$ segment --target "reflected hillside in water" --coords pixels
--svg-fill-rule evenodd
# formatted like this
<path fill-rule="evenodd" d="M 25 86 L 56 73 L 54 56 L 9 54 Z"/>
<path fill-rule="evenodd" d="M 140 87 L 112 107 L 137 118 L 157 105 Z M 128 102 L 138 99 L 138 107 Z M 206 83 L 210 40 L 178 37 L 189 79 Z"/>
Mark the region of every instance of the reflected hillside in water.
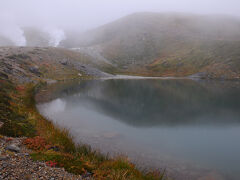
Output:
<path fill-rule="evenodd" d="M 175 126 L 184 125 L 197 126 L 201 125 L 206 126 L 216 125 L 223 126 L 233 126 L 240 123 L 240 86 L 239 82 L 204 81 L 184 80 L 177 80 L 173 79 L 169 80 L 151 80 L 104 80 L 84 81 L 80 83 L 73 82 L 59 85 L 53 85 L 55 90 L 51 92 L 55 96 L 51 98 L 60 98 L 68 104 L 74 104 L 83 103 L 90 108 L 94 108 L 98 112 L 111 117 L 114 119 L 133 126 L 140 127 L 165 126 Z"/>

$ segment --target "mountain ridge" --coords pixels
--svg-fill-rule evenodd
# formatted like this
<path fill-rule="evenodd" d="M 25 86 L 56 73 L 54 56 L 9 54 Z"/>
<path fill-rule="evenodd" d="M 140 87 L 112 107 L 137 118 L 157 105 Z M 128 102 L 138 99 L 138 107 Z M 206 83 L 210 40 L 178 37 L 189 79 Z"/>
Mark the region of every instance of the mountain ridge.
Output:
<path fill-rule="evenodd" d="M 89 57 L 105 71 L 115 74 L 127 74 L 147 76 L 187 76 L 204 78 L 223 79 L 240 79 L 240 19 L 236 17 L 221 15 L 204 15 L 180 13 L 167 13 L 145 12 L 141 12 L 126 16 L 83 33 L 66 31 L 63 34 L 63 30 L 59 29 L 40 29 L 27 27 L 23 28 L 24 35 L 26 39 L 26 46 L 49 47 L 53 41 L 54 37 L 51 37 L 52 33 L 57 32 L 55 44 L 62 48 L 70 49 Z M 0 36 L 0 44 L 5 44 L 9 46 L 13 46 L 13 42 L 6 38 Z"/>
<path fill-rule="evenodd" d="M 78 46 L 88 47 L 101 49 L 101 55 L 116 65 L 120 68 L 120 73 L 130 73 L 143 75 L 160 76 L 186 76 L 200 73 L 207 78 L 238 79 L 240 74 L 240 51 L 240 21 L 239 19 L 227 16 L 196 15 L 180 14 L 176 13 L 172 14 L 156 13 L 136 13 L 84 33 L 80 38 Z"/>

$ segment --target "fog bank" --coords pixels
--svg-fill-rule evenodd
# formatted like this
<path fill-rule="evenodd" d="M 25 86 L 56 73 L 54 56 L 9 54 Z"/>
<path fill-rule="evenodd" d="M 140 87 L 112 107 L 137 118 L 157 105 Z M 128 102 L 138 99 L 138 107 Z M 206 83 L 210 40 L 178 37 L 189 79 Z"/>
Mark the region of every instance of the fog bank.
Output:
<path fill-rule="evenodd" d="M 26 38 L 24 35 L 23 28 L 28 27 L 33 27 L 38 29 L 49 37 L 48 46 L 58 46 L 60 42 L 66 38 L 64 31 L 71 31 L 82 32 L 87 30 L 107 23 L 129 14 L 137 12 L 178 12 L 202 14 L 224 14 L 234 16 L 240 16 L 240 0 L 194 0 L 196 1 L 188 0 L 170 0 L 166 1 L 160 0 L 114 0 L 116 1 L 108 0 L 90 0 L 86 1 L 72 0 L 43 0 L 39 1 L 31 0 L 4 0 L 0 2 L 0 22 L 1 26 L 0 31 L 0 41 L 5 38 L 11 41 L 14 45 L 21 46 L 26 45 Z"/>

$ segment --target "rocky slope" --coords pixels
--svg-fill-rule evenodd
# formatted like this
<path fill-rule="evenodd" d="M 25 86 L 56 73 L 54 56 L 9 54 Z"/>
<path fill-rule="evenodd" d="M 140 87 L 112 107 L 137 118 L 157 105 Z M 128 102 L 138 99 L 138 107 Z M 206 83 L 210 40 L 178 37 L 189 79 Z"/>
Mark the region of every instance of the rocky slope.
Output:
<path fill-rule="evenodd" d="M 240 20 L 236 18 L 224 16 L 205 16 L 186 14 L 141 13 L 137 13 L 128 16 L 85 33 L 74 40 L 68 39 L 61 43 L 70 46 L 82 46 L 90 48 L 98 49 L 102 56 L 107 59 L 112 63 L 118 65 L 122 72 L 129 72 L 137 74 L 160 76 L 181 76 L 192 75 L 210 78 L 233 79 L 239 79 L 240 75 Z"/>
<path fill-rule="evenodd" d="M 5 76 L 8 78 L 16 80 L 19 82 L 29 82 L 39 80 L 46 80 L 48 81 L 52 79 L 62 80 L 67 79 L 76 78 L 84 76 L 90 77 L 92 76 L 96 77 L 109 76 L 111 75 L 100 70 L 105 66 L 102 62 L 102 65 L 93 62 L 91 58 L 85 55 L 69 50 L 57 48 L 53 48 L 47 47 L 43 48 L 37 47 L 0 47 L 0 76 Z"/>

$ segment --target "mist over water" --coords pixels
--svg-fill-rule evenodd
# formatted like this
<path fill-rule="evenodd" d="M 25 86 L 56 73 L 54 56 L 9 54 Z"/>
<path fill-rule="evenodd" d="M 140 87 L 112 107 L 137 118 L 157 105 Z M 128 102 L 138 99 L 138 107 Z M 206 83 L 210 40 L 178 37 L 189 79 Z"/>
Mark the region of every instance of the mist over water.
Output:
<path fill-rule="evenodd" d="M 146 80 L 142 79 L 134 80 L 133 79 L 125 80 L 117 80 L 93 81 L 89 81 L 77 83 L 57 84 L 57 92 L 52 92 L 52 101 L 38 104 L 38 109 L 42 114 L 63 127 L 69 128 L 74 136 L 76 142 L 81 142 L 90 144 L 91 146 L 104 152 L 112 154 L 120 152 L 129 156 L 132 160 L 140 165 L 158 168 L 165 168 L 176 175 L 176 180 L 191 177 L 190 179 L 196 179 L 209 173 L 214 172 L 223 179 L 231 179 L 238 180 L 240 177 L 240 171 L 239 167 L 240 159 L 238 155 L 240 150 L 240 145 L 238 141 L 240 134 L 240 93 L 239 95 L 240 86 L 239 82 L 204 81 L 199 82 L 190 80 Z"/>

